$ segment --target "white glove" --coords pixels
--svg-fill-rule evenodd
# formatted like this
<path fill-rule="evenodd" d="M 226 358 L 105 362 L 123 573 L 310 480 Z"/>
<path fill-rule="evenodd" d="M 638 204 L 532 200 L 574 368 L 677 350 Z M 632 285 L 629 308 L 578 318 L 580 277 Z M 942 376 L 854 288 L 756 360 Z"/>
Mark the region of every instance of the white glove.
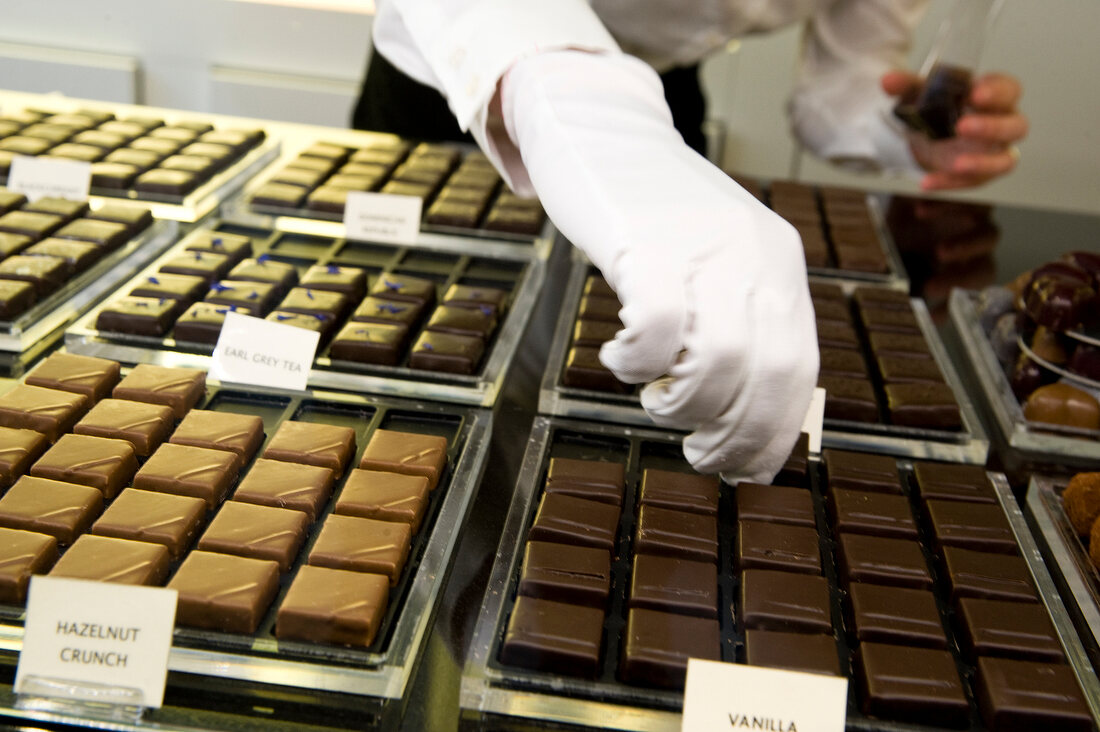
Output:
<path fill-rule="evenodd" d="M 684 441 L 684 455 L 699 472 L 722 472 L 725 480 L 769 482 L 784 462 L 796 440 L 816 380 L 819 357 L 801 243 L 795 230 L 682 142 L 672 123 L 658 77 L 648 66 L 626 55 L 554 50 L 515 62 L 501 83 L 501 113 L 510 139 L 517 147 L 535 192 L 562 233 L 589 256 L 621 299 L 623 330 L 601 350 L 600 359 L 620 380 L 631 383 L 652 382 L 641 393 L 642 406 L 658 425 L 694 431 Z"/>

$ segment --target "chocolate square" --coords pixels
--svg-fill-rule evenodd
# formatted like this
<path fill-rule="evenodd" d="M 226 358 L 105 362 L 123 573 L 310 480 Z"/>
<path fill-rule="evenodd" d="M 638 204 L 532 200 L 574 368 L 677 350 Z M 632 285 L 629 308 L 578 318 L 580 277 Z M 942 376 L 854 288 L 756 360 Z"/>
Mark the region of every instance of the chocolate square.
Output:
<path fill-rule="evenodd" d="M 855 350 L 832 348 L 820 348 L 820 373 L 850 379 L 869 379 L 867 366 L 862 354 Z M 917 361 L 914 359 L 908 359 L 905 361 Z"/>
<path fill-rule="evenodd" d="M 215 345 L 224 326 L 225 315 L 229 312 L 233 311 L 251 315 L 249 309 L 204 302 L 193 303 L 177 320 L 172 332 L 175 341 Z"/>
<path fill-rule="evenodd" d="M 598 672 L 603 633 L 604 610 L 522 596 L 518 596 L 514 604 L 505 633 L 500 659 L 503 664 L 573 676 L 594 677 Z"/>
<path fill-rule="evenodd" d="M 643 505 L 639 509 L 634 542 L 635 553 L 645 553 L 693 560 L 715 562 L 717 558 L 717 522 L 715 517 Z"/>
<path fill-rule="evenodd" d="M 316 290 L 326 290 L 343 293 L 353 302 L 357 302 L 365 296 L 367 281 L 367 275 L 364 269 L 333 264 L 326 265 L 315 265 L 309 268 L 299 281 L 302 286 Z"/>
<path fill-rule="evenodd" d="M 830 492 L 830 513 L 835 530 L 839 532 L 864 534 L 917 540 L 917 528 L 907 498 L 903 496 L 838 488 Z"/>
<path fill-rule="evenodd" d="M 26 595 L 31 575 L 46 573 L 58 557 L 58 541 L 52 536 L 44 534 L 5 528 L 0 528 L 0 603 L 12 605 L 23 605 L 26 600 Z"/>
<path fill-rule="evenodd" d="M 383 274 L 378 278 L 370 289 L 369 294 L 380 299 L 431 304 L 435 299 L 436 286 L 434 281 L 430 280 L 391 272 Z"/>
<path fill-rule="evenodd" d="M 389 588 L 388 580 L 383 576 L 306 565 L 300 568 L 278 610 L 274 635 L 281 640 L 296 640 L 357 646 L 369 646 L 374 641 L 387 607 Z"/>
<path fill-rule="evenodd" d="M 138 471 L 133 480 L 133 486 L 138 489 L 198 497 L 204 500 L 209 508 L 214 508 L 220 503 L 237 475 L 238 459 L 236 455 L 226 451 L 163 443 Z"/>
<path fill-rule="evenodd" d="M 263 457 L 275 460 L 313 465 L 328 468 L 339 478 L 356 450 L 355 432 L 351 428 L 324 424 L 292 421 L 288 420 L 281 424 L 264 451 Z"/>
<path fill-rule="evenodd" d="M 599 608 L 605 608 L 608 602 L 611 580 L 610 554 L 603 549 L 537 541 L 528 541 L 525 548 L 518 589 L 519 595 Z"/>
<path fill-rule="evenodd" d="M 265 256 L 252 259 L 245 259 L 234 265 L 226 279 L 243 281 L 267 283 L 274 285 L 277 292 L 284 293 L 298 281 L 298 275 L 297 270 L 293 265 L 271 259 Z"/>
<path fill-rule="evenodd" d="M 1015 536 L 1002 509 L 998 505 L 933 499 L 925 502 L 925 509 L 935 540 L 939 546 L 954 546 L 983 551 L 1017 554 L 1018 550 Z"/>
<path fill-rule="evenodd" d="M 672 688 L 682 688 L 686 674 L 688 657 L 716 661 L 720 660 L 720 634 L 717 620 L 692 617 L 637 608 L 629 610 L 623 635 L 620 674 L 625 683 Z"/>
<path fill-rule="evenodd" d="M 644 608 L 666 612 L 716 619 L 719 599 L 717 569 L 713 563 L 693 561 L 669 557 L 640 554 L 634 557 L 629 598 L 629 608 Z"/>
<path fill-rule="evenodd" d="M 394 324 L 348 322 L 334 338 L 329 348 L 329 356 L 334 359 L 393 366 L 398 363 L 407 334 L 405 326 Z"/>
<path fill-rule="evenodd" d="M 620 513 L 618 507 L 606 504 L 559 494 L 544 494 L 528 535 L 529 540 L 534 540 L 600 548 L 609 552 L 614 551 Z"/>
<path fill-rule="evenodd" d="M 356 309 L 351 318 L 355 322 L 373 322 L 403 326 L 409 330 L 417 322 L 424 307 L 423 303 L 391 300 L 371 296 L 364 299 Z"/>
<path fill-rule="evenodd" d="M 330 468 L 259 458 L 253 464 L 237 488 L 233 496 L 234 501 L 298 510 L 306 513 L 311 522 L 321 513 L 332 491 L 334 476 Z"/>
<path fill-rule="evenodd" d="M 199 550 L 277 561 L 281 572 L 288 572 L 304 540 L 310 519 L 305 513 L 295 510 L 234 501 L 226 501 L 199 540 L 197 547 Z"/>
<path fill-rule="evenodd" d="M 910 358 L 905 358 L 893 356 L 882 356 L 877 359 L 877 366 L 884 382 L 889 383 L 922 382 L 931 382 L 940 383 L 944 381 L 943 375 L 938 365 L 932 359 Z"/>
<path fill-rule="evenodd" d="M 497 323 L 495 314 L 491 306 L 485 305 L 475 308 L 456 306 L 439 305 L 433 312 L 425 328 L 429 331 L 434 332 L 468 336 L 480 338 L 484 341 L 488 341 L 496 327 Z"/>
<path fill-rule="evenodd" d="M 230 280 L 223 280 L 213 284 L 204 299 L 207 303 L 220 304 L 233 307 L 246 308 L 252 313 L 259 315 L 266 315 L 273 307 L 279 295 L 279 291 L 276 285 L 271 283 Z"/>
<path fill-rule="evenodd" d="M 306 198 L 305 209 L 335 214 L 343 214 L 349 189 L 324 185 L 310 192 Z"/>
<path fill-rule="evenodd" d="M 859 689 L 863 713 L 884 719 L 946 727 L 961 727 L 967 725 L 970 708 L 958 675 L 954 659 L 948 651 L 897 646 L 877 643 L 863 643 L 855 654 L 854 665 L 855 680 Z"/>
<path fill-rule="evenodd" d="M 1025 561 L 1022 557 L 982 552 L 949 546 L 942 549 L 942 563 L 953 601 L 967 597 L 1033 602 L 1039 601 Z"/>
<path fill-rule="evenodd" d="M 115 398 L 159 404 L 164 404 L 172 408 L 176 418 L 182 418 L 199 400 L 205 392 L 205 371 L 196 369 L 165 367 L 148 364 L 139 364 L 132 369 L 115 388 L 112 393 Z"/>
<path fill-rule="evenodd" d="M 182 196 L 194 190 L 202 180 L 193 173 L 188 171 L 157 168 L 141 174 L 136 180 L 133 186 L 135 190 L 147 193 L 157 193 L 167 195 Z M 139 141 L 134 141 L 133 146 Z"/>
<path fill-rule="evenodd" d="M 225 256 L 235 264 L 252 255 L 252 246 L 250 237 L 217 231 L 205 231 L 197 234 L 187 245 L 185 250 L 213 253 Z"/>
<path fill-rule="evenodd" d="M 31 237 L 23 234 L 17 234 L 6 232 L 0 232 L 0 257 L 5 258 L 23 251 L 35 240 Z"/>
<path fill-rule="evenodd" d="M 576 388 L 617 393 L 628 393 L 632 387 L 619 381 L 610 370 L 605 367 L 599 360 L 599 348 L 575 346 L 569 350 L 564 371 L 562 377 L 562 382 L 567 386 Z"/>
<path fill-rule="evenodd" d="M 388 521 L 408 523 L 414 534 L 418 531 L 427 506 L 430 487 L 428 477 L 370 470 L 354 469 L 350 473 L 337 501 L 334 512 L 338 514 Z"/>
<path fill-rule="evenodd" d="M 183 309 L 203 296 L 206 290 L 206 283 L 203 278 L 190 275 L 177 275 L 162 273 L 149 276 L 138 282 L 136 287 L 130 291 L 131 296 L 177 300 L 180 304 L 177 309 Z"/>
<path fill-rule="evenodd" d="M 876 358 L 886 356 L 932 359 L 932 355 L 923 336 L 877 332 L 870 332 L 868 337 L 872 352 Z"/>
<path fill-rule="evenodd" d="M 129 238 L 135 236 L 153 224 L 153 216 L 148 208 L 130 205 L 112 204 L 106 204 L 88 213 L 84 216 L 89 219 L 113 222 L 122 224 L 126 227 Z"/>
<path fill-rule="evenodd" d="M 56 441 L 61 434 L 69 431 L 86 410 L 90 402 L 85 395 L 24 384 L 17 384 L 0 397 L 0 426 L 33 430 L 45 434 L 50 443 Z"/>
<path fill-rule="evenodd" d="M 841 675 L 835 639 L 829 635 L 797 633 L 750 629 L 745 632 L 745 661 L 748 665 L 838 676 Z"/>
<path fill-rule="evenodd" d="M 160 544 L 134 541 L 87 534 L 78 539 L 64 554 L 48 575 L 53 576 L 124 584 L 157 586 L 163 583 L 169 572 L 169 553 L 166 547 Z"/>
<path fill-rule="evenodd" d="M 854 581 L 848 587 L 848 623 L 851 632 L 859 642 L 876 642 L 947 649 L 947 640 L 934 596 L 931 592 L 924 590 L 888 587 Z"/>
<path fill-rule="evenodd" d="M 412 433 L 377 428 L 371 435 L 358 466 L 359 468 L 422 476 L 428 478 L 430 490 L 434 490 L 447 461 L 447 439 L 441 436 Z"/>
<path fill-rule="evenodd" d="M 809 446 L 809 435 L 803 431 L 797 439 L 788 458 L 773 480 L 773 485 L 792 486 L 806 486 L 806 480 L 808 464 Z"/>
<path fill-rule="evenodd" d="M 959 647 L 969 661 L 974 663 L 978 656 L 994 656 L 1057 663 L 1064 661 L 1061 643 L 1045 608 L 1041 604 L 1023 603 L 965 597 L 958 601 L 956 616 L 959 629 Z"/>
<path fill-rule="evenodd" d="M 229 632 L 250 634 L 255 632 L 278 590 L 279 570 L 276 562 L 195 550 L 189 554 L 167 586 L 178 591 L 176 620 L 179 625 Z"/>
<path fill-rule="evenodd" d="M 829 489 L 838 488 L 848 488 L 859 490 L 877 491 L 898 494 L 902 492 L 896 462 L 892 457 L 845 451 L 828 448 L 823 451 L 827 472 Z"/>
<path fill-rule="evenodd" d="M 279 311 L 315 315 L 322 315 L 334 321 L 342 318 L 348 304 L 347 297 L 342 293 L 326 290 L 315 290 L 305 287 L 296 287 L 291 289 L 278 306 Z"/>
<path fill-rule="evenodd" d="M 735 488 L 735 499 L 738 520 L 764 521 L 774 523 L 816 528 L 816 521 L 811 493 L 802 488 L 775 486 L 743 482 Z"/>
<path fill-rule="evenodd" d="M 540 232 L 545 215 L 541 210 L 502 207 L 497 205 L 491 209 L 482 226 L 486 230 L 534 236 Z"/>
<path fill-rule="evenodd" d="M 556 457 L 550 459 L 545 489 L 546 493 L 558 493 L 618 506 L 622 505 L 624 486 L 624 465 L 619 462 L 575 459 Z"/>
<path fill-rule="evenodd" d="M 30 308 L 33 304 L 36 297 L 34 286 L 26 282 L 0 279 L 0 320 L 13 320 Z M 0 240 L 5 235 L 0 234 Z"/>
<path fill-rule="evenodd" d="M 86 269 L 100 256 L 101 252 L 97 246 L 89 242 L 82 242 L 66 240 L 55 238 L 47 238 L 23 250 L 23 254 L 27 256 L 42 256 L 60 259 L 65 262 L 64 277 L 68 278 Z"/>
<path fill-rule="evenodd" d="M 37 298 L 41 299 L 54 292 L 69 274 L 69 265 L 65 260 L 58 257 L 39 255 L 35 256 L 27 255 L 14 255 L 0 262 L 0 279 L 16 280 L 30 283 L 34 287 Z"/>
<path fill-rule="evenodd" d="M 952 389 L 947 384 L 931 382 L 901 382 L 885 384 L 886 404 L 891 423 L 897 425 L 942 430 L 958 430 L 962 428 L 961 414 Z"/>
<path fill-rule="evenodd" d="M 386 575 L 392 586 L 396 585 L 406 561 L 410 547 L 411 527 L 407 523 L 380 521 L 364 518 L 332 514 L 327 517 L 309 554 L 308 563 L 311 565 Z"/>
<path fill-rule="evenodd" d="M 821 574 L 821 565 L 818 533 L 813 527 L 787 526 L 757 521 L 738 521 L 738 536 L 735 553 L 735 565 L 741 569 L 771 569 L 815 575 Z"/>
<path fill-rule="evenodd" d="M 130 481 L 138 467 L 137 460 L 133 446 L 125 440 L 79 434 L 67 434 L 60 437 L 58 441 L 41 456 L 30 469 L 30 474 L 37 477 L 89 486 L 99 490 L 107 500 L 111 499 Z"/>
<path fill-rule="evenodd" d="M 104 250 L 112 250 L 124 244 L 131 235 L 128 226 L 123 223 L 86 218 L 77 220 L 64 226 L 52 235 L 58 238 L 90 242 Z"/>
<path fill-rule="evenodd" d="M 463 374 L 473 374 L 484 353 L 484 340 L 478 337 L 424 331 L 420 334 L 412 348 L 409 359 L 409 367 L 417 369 Z"/>
<path fill-rule="evenodd" d="M 319 333 L 322 340 L 326 337 L 334 322 L 330 316 L 321 313 L 313 314 L 290 313 L 279 310 L 274 310 L 266 316 L 266 320 Z"/>
<path fill-rule="evenodd" d="M 18 480 L 0 500 L 0 526 L 46 534 L 55 537 L 61 545 L 71 544 L 89 527 L 103 509 L 103 497 L 101 492 L 91 487 L 38 477 L 24 476 Z"/>
<path fill-rule="evenodd" d="M 583 347 L 599 348 L 604 343 L 613 339 L 620 328 L 620 324 L 597 321 L 579 320 L 574 325 L 572 337 L 572 345 Z"/>
<path fill-rule="evenodd" d="M 504 309 L 509 294 L 505 289 L 457 284 L 452 284 L 445 293 L 441 301 L 445 304 L 462 307 L 469 307 L 490 306 L 495 313 Z"/>
<path fill-rule="evenodd" d="M 918 494 L 923 501 L 930 499 L 971 501 L 983 503 L 996 503 L 996 495 L 986 473 L 984 466 L 940 463 L 921 461 L 914 461 L 913 472 L 916 481 Z"/>
<path fill-rule="evenodd" d="M 809 633 L 833 634 L 828 582 L 823 577 L 809 576 L 789 572 L 757 569 L 747 569 L 742 572 L 740 593 L 741 607 L 740 622 L 746 629 L 782 630 Z"/>
<path fill-rule="evenodd" d="M 155 154 L 159 160 L 175 153 L 183 146 L 182 142 L 178 141 L 148 136 L 143 136 L 135 139 L 130 142 L 127 149 L 148 152 Z"/>
<path fill-rule="evenodd" d="M 262 419 L 257 416 L 193 409 L 183 418 L 168 442 L 176 444 L 230 451 L 239 457 L 238 466 L 246 465 L 259 448 L 264 436 Z"/>
<path fill-rule="evenodd" d="M 125 296 L 116 299 L 100 309 L 96 322 L 96 329 L 102 331 L 156 337 L 162 336 L 168 332 L 178 311 L 178 302 L 172 299 Z"/>
<path fill-rule="evenodd" d="M 716 515 L 718 510 L 719 490 L 718 481 L 713 477 L 648 468 L 643 472 L 639 500 L 641 504 L 707 515 Z"/>
<path fill-rule="evenodd" d="M 28 429 L 0 427 L 0 489 L 6 489 L 27 471 L 31 464 L 44 452 L 49 444 L 44 434 Z"/>
<path fill-rule="evenodd" d="M 92 526 L 90 532 L 96 535 L 160 544 L 168 548 L 172 560 L 178 560 L 190 547 L 205 516 L 206 504 L 200 499 L 191 497 L 149 492 L 130 488 L 122 491 Z"/>
<path fill-rule="evenodd" d="M 917 541 L 851 534 L 840 534 L 838 538 L 838 555 L 839 573 L 845 585 L 855 582 L 863 582 L 921 589 L 932 589 L 932 579 L 920 546 Z"/>
<path fill-rule="evenodd" d="M 975 694 L 983 721 L 989 729 L 1000 730 L 1050 729 L 1083 732 L 1094 729 L 1094 724 L 1073 672 L 1069 666 L 996 658 L 980 658 L 977 663 L 977 672 L 975 678 Z"/>
<path fill-rule="evenodd" d="M 163 273 L 189 275 L 202 278 L 206 282 L 222 279 L 230 269 L 232 263 L 226 255 L 200 251 L 189 251 L 162 261 L 159 270 Z"/>
<path fill-rule="evenodd" d="M 832 375 L 828 373 L 820 373 L 817 384 L 826 390 L 825 419 L 872 423 L 881 422 L 874 390 L 870 382 L 865 378 L 851 378 Z"/>

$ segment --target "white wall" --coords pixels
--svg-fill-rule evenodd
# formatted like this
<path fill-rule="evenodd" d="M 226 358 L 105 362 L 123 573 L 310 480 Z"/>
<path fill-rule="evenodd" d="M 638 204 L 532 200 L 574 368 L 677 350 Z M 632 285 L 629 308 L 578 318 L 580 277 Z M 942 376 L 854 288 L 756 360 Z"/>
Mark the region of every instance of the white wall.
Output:
<path fill-rule="evenodd" d="M 369 0 L 328 1 L 306 10 L 309 0 L 280 0 L 274 3 L 231 0 L 4 0 L 0 36 L 0 87 L 43 92 L 60 89 L 73 96 L 84 90 L 107 94 L 88 65 L 70 64 L 72 77 L 60 78 L 52 65 L 48 73 L 4 60 L 3 43 L 37 47 L 49 57 L 51 52 L 83 51 L 100 54 L 109 70 L 132 59 L 134 101 L 152 105 L 319 124 L 346 125 L 369 44 Z M 1021 164 L 1014 175 L 962 197 L 1070 210 L 1100 212 L 1100 84 L 1093 78 L 1100 67 L 1100 45 L 1094 37 L 1100 25 L 1100 3 L 1095 0 L 1007 0 L 997 31 L 986 48 L 986 67 L 1011 71 L 1025 83 L 1024 109 L 1032 121 L 1032 134 L 1022 146 Z M 783 110 L 798 44 L 798 29 L 789 29 L 770 36 L 746 39 L 706 63 L 704 73 L 713 115 L 727 126 L 725 166 L 762 177 L 798 176 L 812 182 L 837 182 L 879 189 L 914 190 L 906 181 L 846 176 L 800 153 L 788 134 Z M 949 0 L 935 0 L 914 47 L 913 66 L 919 64 Z"/>

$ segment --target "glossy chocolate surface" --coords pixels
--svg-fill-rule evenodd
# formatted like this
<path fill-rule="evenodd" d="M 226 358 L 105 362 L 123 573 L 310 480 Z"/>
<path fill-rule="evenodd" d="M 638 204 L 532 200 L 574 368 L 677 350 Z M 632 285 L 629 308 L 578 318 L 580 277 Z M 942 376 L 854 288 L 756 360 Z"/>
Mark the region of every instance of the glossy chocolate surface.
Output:
<path fill-rule="evenodd" d="M 957 604 L 956 618 L 959 628 L 960 648 L 972 662 L 979 656 L 993 656 L 1059 663 L 1064 661 L 1061 644 L 1047 612 L 1040 604 L 1020 603 L 964 597 Z"/>
<path fill-rule="evenodd" d="M 277 562 L 201 551 L 191 551 L 167 586 L 178 591 L 176 622 L 180 625 L 223 631 L 249 634 L 255 631 L 277 592 L 279 571 Z"/>
<path fill-rule="evenodd" d="M 821 565 L 819 537 L 815 528 L 779 525 L 761 521 L 738 521 L 738 536 L 734 558 L 736 566 L 741 569 L 772 569 L 805 574 L 821 575 Z"/>
<path fill-rule="evenodd" d="M 634 541 L 634 551 L 639 554 L 650 554 L 712 563 L 716 562 L 718 549 L 717 524 L 715 517 L 668 509 L 643 504 L 639 509 Z"/>
<path fill-rule="evenodd" d="M 27 531 L 4 528 L 0 528 L 0 603 L 12 605 L 21 605 L 25 602 L 27 589 L 31 575 L 45 573 L 57 559 L 58 549 L 57 541 L 53 536 Z"/>
<path fill-rule="evenodd" d="M 904 647 L 878 643 L 863 643 L 856 653 L 853 665 L 856 675 L 856 681 L 862 692 L 864 713 L 874 716 L 947 727 L 965 726 L 969 714 L 970 706 L 964 693 L 952 655 L 944 650 Z"/>
<path fill-rule="evenodd" d="M 811 577 L 790 572 L 756 569 L 748 569 L 741 573 L 741 621 L 744 628 L 831 634 L 833 627 L 831 616 L 828 582 L 822 577 Z"/>
<path fill-rule="evenodd" d="M 104 501 L 102 493 L 94 488 L 40 477 L 24 476 L 17 481 L 0 500 L 0 526 L 47 534 L 56 538 L 59 544 L 66 545 L 73 543 L 92 523 L 102 511 Z"/>
<path fill-rule="evenodd" d="M 163 443 L 138 471 L 133 480 L 133 486 L 139 489 L 191 496 L 203 499 L 209 508 L 214 508 L 221 502 L 235 478 L 239 468 L 237 455 L 229 452 L 169 443 Z"/>
<path fill-rule="evenodd" d="M 624 488 L 624 465 L 618 462 L 583 460 L 558 457 L 550 460 L 545 487 L 546 493 L 556 493 L 621 506 Z"/>
<path fill-rule="evenodd" d="M 610 552 L 614 548 L 620 513 L 618 507 L 598 502 L 557 494 L 544 494 L 529 532 L 529 539 L 599 548 Z"/>
<path fill-rule="evenodd" d="M 237 455 L 242 466 L 248 462 L 259 448 L 264 436 L 262 420 L 257 416 L 192 409 L 175 429 L 169 441 L 175 444 L 195 446 L 229 451 Z"/>
<path fill-rule="evenodd" d="M 91 534 L 161 544 L 167 548 L 173 560 L 178 560 L 191 545 L 205 516 L 206 506 L 202 500 L 190 497 L 155 493 L 133 489 L 126 489 L 116 498 L 91 527 Z"/>
<path fill-rule="evenodd" d="M 604 549 L 545 542 L 533 540 L 526 543 L 520 574 L 518 594 L 530 597 L 604 609 L 608 602 L 611 579 L 611 563 L 609 553 Z"/>
<path fill-rule="evenodd" d="M 1078 688 L 1072 670 L 1067 666 L 997 658 L 979 658 L 975 683 L 978 703 L 983 721 L 990 729 L 1003 730 L 1046 729 L 1070 730 L 1084 732 L 1095 728 L 1084 699 Z"/>
<path fill-rule="evenodd" d="M 633 608 L 628 613 L 626 626 L 623 633 L 620 673 L 623 681 L 642 685 L 675 688 L 683 686 L 688 657 L 715 661 L 720 660 L 719 628 L 717 621 L 638 608 Z"/>
<path fill-rule="evenodd" d="M 716 566 L 710 562 L 703 562 L 645 554 L 639 554 L 634 557 L 628 602 L 630 608 L 644 608 L 672 613 L 717 619 L 718 593 L 718 579 Z"/>
<path fill-rule="evenodd" d="M 505 634 L 500 659 L 505 663 L 525 668 L 590 677 L 595 676 L 598 670 L 603 633 L 604 612 L 600 609 L 521 596 L 515 601 Z"/>
<path fill-rule="evenodd" d="M 1037 602 L 1038 598 L 1025 562 L 1021 557 L 983 552 L 949 546 L 942 549 L 942 562 L 953 599 L 957 600 L 963 597 Z"/>
<path fill-rule="evenodd" d="M 38 459 L 28 472 L 34 476 L 92 487 L 100 491 L 106 499 L 111 499 L 130 481 L 139 466 L 133 446 L 125 440 L 78 434 L 65 434 Z"/>
<path fill-rule="evenodd" d="M 269 441 L 263 454 L 264 458 L 313 465 L 330 469 L 337 478 L 342 475 L 348 462 L 355 451 L 355 433 L 351 428 L 310 422 L 286 421 L 278 429 Z"/>
<path fill-rule="evenodd" d="M 408 555 L 411 532 L 409 524 L 333 514 L 326 518 L 318 536 L 309 553 L 308 561 L 310 565 L 387 575 L 392 586 L 397 583 Z"/>
<path fill-rule="evenodd" d="M 839 572 L 843 583 L 861 582 L 922 589 L 932 589 L 932 578 L 920 546 L 917 541 L 851 534 L 840 534 L 837 543 Z"/>
<path fill-rule="evenodd" d="M 387 607 L 389 591 L 389 580 L 381 575 L 361 573 L 306 565 L 300 568 L 279 607 L 275 628 L 275 636 L 282 640 L 296 640 L 356 646 L 369 646 L 374 640 Z"/>
<path fill-rule="evenodd" d="M 830 636 L 825 635 L 749 629 L 745 633 L 745 661 L 748 665 L 839 676 L 841 676 L 835 640 Z"/>
<path fill-rule="evenodd" d="M 50 355 L 39 364 L 24 380 L 26 384 L 83 394 L 95 403 L 107 395 L 118 382 L 120 373 L 119 363 L 110 360 L 74 354 L 56 352 Z"/>
<path fill-rule="evenodd" d="M 419 528 L 428 503 L 430 489 L 428 477 L 354 468 L 349 474 L 335 505 L 334 512 L 340 514 L 409 524 L 414 534 Z"/>
<path fill-rule="evenodd" d="M 899 645 L 908 645 L 943 649 L 947 647 L 947 640 L 934 595 L 931 591 L 879 585 L 853 581 L 848 587 L 848 606 L 849 630 L 859 642 L 878 642 Z"/>
<path fill-rule="evenodd" d="M 79 538 L 61 557 L 50 572 L 50 576 L 137 585 L 161 585 L 166 578 L 169 570 L 169 551 L 164 545 L 85 534 Z"/>
<path fill-rule="evenodd" d="M 139 364 L 132 369 L 115 388 L 112 393 L 115 398 L 166 405 L 171 407 L 176 418 L 183 418 L 187 411 L 194 407 L 205 391 L 205 372 L 196 369 L 164 367 L 147 364 Z"/>
<path fill-rule="evenodd" d="M 198 541 L 197 547 L 201 550 L 276 561 L 282 573 L 288 571 L 304 541 L 309 521 L 307 514 L 294 510 L 233 501 L 226 501 Z"/>
<path fill-rule="evenodd" d="M 50 442 L 56 441 L 63 433 L 68 432 L 89 406 L 89 401 L 86 396 L 74 393 L 23 384 L 19 384 L 0 396 L 0 426 L 12 428 L 25 428 L 44 434 Z"/>
<path fill-rule="evenodd" d="M 252 465 L 233 494 L 233 500 L 302 511 L 313 521 L 322 511 L 332 491 L 334 474 L 331 468 L 259 458 Z"/>
<path fill-rule="evenodd" d="M 44 435 L 33 430 L 7 427 L 0 427 L 0 489 L 5 489 L 26 473 L 33 462 L 46 450 L 48 443 Z"/>
<path fill-rule="evenodd" d="M 802 488 L 766 485 L 742 482 L 735 488 L 735 498 L 738 519 L 811 527 L 816 527 L 816 516 L 810 492 Z"/>
<path fill-rule="evenodd" d="M 359 463 L 359 468 L 422 476 L 428 479 L 430 489 L 435 489 L 447 460 L 447 441 L 445 437 L 383 429 L 378 429 L 371 435 Z"/>
<path fill-rule="evenodd" d="M 830 514 L 836 531 L 898 538 L 917 539 L 917 528 L 908 501 L 904 496 L 839 488 L 830 491 Z"/>

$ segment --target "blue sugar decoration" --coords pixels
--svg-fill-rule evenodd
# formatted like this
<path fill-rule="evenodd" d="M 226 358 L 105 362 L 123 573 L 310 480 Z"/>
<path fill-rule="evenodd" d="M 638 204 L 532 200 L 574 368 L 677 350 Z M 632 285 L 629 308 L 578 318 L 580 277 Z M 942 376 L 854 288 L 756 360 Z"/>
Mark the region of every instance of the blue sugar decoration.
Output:
<path fill-rule="evenodd" d="M 160 281 L 155 277 L 151 276 L 149 277 L 148 278 L 148 282 L 154 285 L 160 285 Z"/>

